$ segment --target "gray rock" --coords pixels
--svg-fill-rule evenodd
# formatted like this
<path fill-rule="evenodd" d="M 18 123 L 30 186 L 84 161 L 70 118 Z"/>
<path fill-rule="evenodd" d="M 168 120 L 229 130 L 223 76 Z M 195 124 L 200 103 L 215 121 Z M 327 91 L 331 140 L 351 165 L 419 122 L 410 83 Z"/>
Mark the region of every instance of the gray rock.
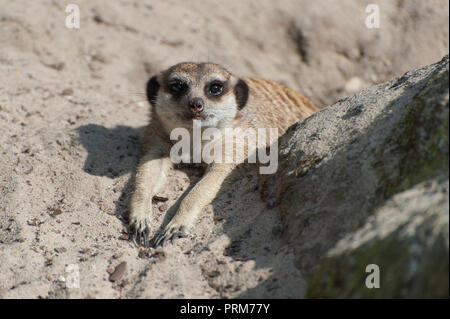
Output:
<path fill-rule="evenodd" d="M 384 205 L 390 205 L 387 200 L 397 193 L 410 189 L 419 183 L 437 176 L 443 176 L 448 180 L 448 141 L 449 95 L 448 55 L 438 63 L 410 72 L 389 82 L 372 87 L 338 102 L 290 128 L 279 142 L 279 169 L 275 175 L 261 176 L 259 188 L 263 199 L 269 203 L 278 205 L 283 224 L 283 237 L 295 247 L 296 264 L 304 273 L 317 281 L 317 272 L 325 269 L 336 271 L 325 266 L 317 267 L 322 258 L 335 247 L 340 240 L 370 223 L 369 217 Z M 446 293 L 448 297 L 448 238 L 447 234 L 445 254 L 433 254 L 426 249 L 421 257 L 432 255 L 431 265 L 443 264 L 446 269 Z M 439 216 L 438 220 L 448 220 L 448 209 L 438 209 L 424 188 L 421 196 L 423 203 L 429 202 Z M 334 296 L 319 290 L 310 289 L 310 296 Z M 390 242 L 399 253 L 408 251 L 398 242 Z M 399 223 L 392 225 L 391 233 L 398 233 L 403 225 Z M 393 214 L 412 213 L 406 205 Z M 419 236 L 420 223 L 412 223 L 416 226 L 411 236 Z M 432 273 L 422 272 L 418 280 L 426 281 L 426 274 L 432 277 Z M 422 291 L 424 296 L 430 296 L 433 286 L 427 286 L 428 290 Z M 415 295 L 411 292 L 390 295 L 409 297 Z M 361 296 L 350 292 L 348 296 Z M 399 255 L 398 259 L 410 257 Z M 392 266 L 397 261 L 392 257 Z M 320 277 L 326 278 L 326 274 L 321 273 Z M 383 245 L 376 241 L 372 245 Z M 351 249 L 360 249 L 357 245 Z M 403 265 L 410 265 L 410 260 Z"/>
<path fill-rule="evenodd" d="M 309 281 L 306 296 L 310 298 L 449 298 L 449 181 L 447 175 L 420 184 L 395 196 L 380 207 L 361 229 L 344 237 L 325 257 Z M 378 288 L 370 288 L 375 272 L 378 272 Z M 376 265 L 375 270 L 366 267 L 370 265 Z M 369 280 L 369 287 L 365 283 Z"/>

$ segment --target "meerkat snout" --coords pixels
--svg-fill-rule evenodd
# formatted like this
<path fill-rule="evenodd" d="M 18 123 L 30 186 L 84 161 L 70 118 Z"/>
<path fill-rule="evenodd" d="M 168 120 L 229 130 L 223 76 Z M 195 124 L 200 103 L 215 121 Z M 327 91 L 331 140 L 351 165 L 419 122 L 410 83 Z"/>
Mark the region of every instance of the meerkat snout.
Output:
<path fill-rule="evenodd" d="M 202 112 L 204 108 L 204 102 L 202 98 L 193 98 L 189 103 L 189 109 L 193 114 L 197 114 Z"/>

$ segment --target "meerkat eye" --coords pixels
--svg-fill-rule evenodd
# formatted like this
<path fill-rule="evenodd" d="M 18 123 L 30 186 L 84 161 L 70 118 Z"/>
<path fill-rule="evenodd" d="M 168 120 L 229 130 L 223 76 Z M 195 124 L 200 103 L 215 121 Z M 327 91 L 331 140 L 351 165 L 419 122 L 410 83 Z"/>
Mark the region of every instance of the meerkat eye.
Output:
<path fill-rule="evenodd" d="M 173 94 L 179 94 L 186 89 L 186 84 L 179 80 L 172 81 L 174 82 L 169 83 L 169 91 Z"/>
<path fill-rule="evenodd" d="M 209 92 L 210 94 L 215 96 L 220 95 L 223 91 L 223 87 L 224 87 L 222 83 L 218 81 L 214 81 L 216 82 L 212 82 L 209 87 Z"/>

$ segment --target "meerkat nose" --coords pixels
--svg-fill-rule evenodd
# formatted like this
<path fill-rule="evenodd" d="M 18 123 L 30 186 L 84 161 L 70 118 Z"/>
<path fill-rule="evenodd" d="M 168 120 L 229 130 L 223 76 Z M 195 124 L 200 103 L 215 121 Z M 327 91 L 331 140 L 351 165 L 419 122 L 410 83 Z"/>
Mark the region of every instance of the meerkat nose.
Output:
<path fill-rule="evenodd" d="M 202 112 L 204 108 L 203 104 L 204 104 L 202 99 L 200 98 L 195 98 L 191 100 L 189 104 L 190 110 L 193 112 Z"/>

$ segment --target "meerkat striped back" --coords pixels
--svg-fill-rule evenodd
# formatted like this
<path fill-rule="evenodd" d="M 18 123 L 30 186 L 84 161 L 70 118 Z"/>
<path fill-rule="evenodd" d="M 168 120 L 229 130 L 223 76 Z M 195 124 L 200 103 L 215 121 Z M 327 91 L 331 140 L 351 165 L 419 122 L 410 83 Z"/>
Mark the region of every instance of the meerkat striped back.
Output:
<path fill-rule="evenodd" d="M 306 96 L 282 84 L 275 82 L 257 78 L 244 78 L 250 89 L 250 97 L 252 106 L 258 109 L 258 114 L 265 114 L 264 119 L 266 124 L 279 127 L 283 131 L 292 124 L 311 115 L 320 110 L 317 106 L 312 103 Z"/>

